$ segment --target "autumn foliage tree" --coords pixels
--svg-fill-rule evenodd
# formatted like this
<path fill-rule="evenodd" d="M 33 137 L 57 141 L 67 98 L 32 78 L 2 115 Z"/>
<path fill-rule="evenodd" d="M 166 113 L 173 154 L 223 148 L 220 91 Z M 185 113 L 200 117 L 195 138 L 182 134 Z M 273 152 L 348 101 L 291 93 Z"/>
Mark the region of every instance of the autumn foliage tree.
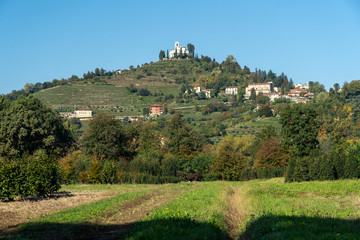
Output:
<path fill-rule="evenodd" d="M 231 135 L 228 135 L 223 138 L 218 147 L 216 152 L 216 156 L 211 166 L 211 170 L 214 175 L 218 178 L 222 180 L 230 180 L 234 181 L 239 180 L 241 172 L 248 167 L 249 163 L 249 157 L 245 155 L 247 150 L 245 146 L 246 143 L 239 137 L 235 137 Z"/>
<path fill-rule="evenodd" d="M 289 155 L 287 151 L 281 145 L 280 139 L 278 138 L 269 138 L 263 141 L 261 146 L 256 153 L 255 168 L 262 169 L 266 168 L 264 169 L 275 167 L 281 168 L 286 166 L 288 162 L 289 158 Z"/>

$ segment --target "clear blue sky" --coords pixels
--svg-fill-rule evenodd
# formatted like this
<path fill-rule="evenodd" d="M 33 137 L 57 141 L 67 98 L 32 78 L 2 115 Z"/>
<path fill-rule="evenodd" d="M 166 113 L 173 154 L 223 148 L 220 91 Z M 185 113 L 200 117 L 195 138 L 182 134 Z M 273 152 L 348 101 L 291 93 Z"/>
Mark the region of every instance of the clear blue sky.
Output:
<path fill-rule="evenodd" d="M 247 65 L 252 71 L 256 68 L 267 70 L 271 69 L 279 75 L 282 71 L 296 82 L 319 81 L 329 88 L 335 83 L 342 85 L 345 81 L 360 79 L 360 0 L 288 0 L 210 1 L 159 1 L 61 0 L 0 0 L 0 93 L 5 94 L 15 89 L 19 90 L 27 83 L 41 82 L 70 77 L 74 74 L 80 76 L 84 73 L 97 67 L 102 67 L 107 70 L 125 69 L 130 66 L 158 60 L 159 50 L 172 49 L 175 41 L 185 46 L 189 43 L 195 44 L 195 50 L 199 55 L 207 55 L 221 62 L 230 54 L 234 55 L 241 66 Z"/>

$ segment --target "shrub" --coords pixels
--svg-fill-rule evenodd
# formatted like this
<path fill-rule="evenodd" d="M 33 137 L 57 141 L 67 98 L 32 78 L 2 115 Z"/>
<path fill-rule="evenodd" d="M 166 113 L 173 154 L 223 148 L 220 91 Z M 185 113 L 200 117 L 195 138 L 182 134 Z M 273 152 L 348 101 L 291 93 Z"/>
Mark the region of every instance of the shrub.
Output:
<path fill-rule="evenodd" d="M 117 183 L 117 173 L 116 164 L 114 160 L 110 159 L 111 160 L 106 160 L 103 164 L 102 170 L 101 173 L 101 182 L 105 184 L 112 184 Z"/>
<path fill-rule="evenodd" d="M 150 91 L 144 88 L 142 89 L 140 89 L 139 92 L 140 96 L 149 96 L 151 94 Z"/>
<path fill-rule="evenodd" d="M 91 161 L 90 166 L 90 168 L 88 172 L 87 173 L 87 180 L 91 183 L 99 184 L 101 181 L 101 164 L 100 160 L 96 157 L 94 156 Z"/>
<path fill-rule="evenodd" d="M 14 199 L 19 196 L 23 198 L 30 196 L 35 196 L 39 197 L 48 196 L 60 189 L 60 181 L 61 181 L 59 169 L 56 159 L 53 158 L 41 152 L 39 155 L 33 156 L 27 156 L 21 159 L 3 160 L 0 161 L 0 199 L 5 201 Z"/>

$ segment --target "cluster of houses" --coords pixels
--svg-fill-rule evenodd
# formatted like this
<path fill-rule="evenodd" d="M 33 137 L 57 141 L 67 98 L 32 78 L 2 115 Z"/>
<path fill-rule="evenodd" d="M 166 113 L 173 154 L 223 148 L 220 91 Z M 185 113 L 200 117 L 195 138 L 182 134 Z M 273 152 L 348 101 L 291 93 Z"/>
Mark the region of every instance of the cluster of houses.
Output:
<path fill-rule="evenodd" d="M 200 92 L 204 92 L 206 97 L 209 98 L 212 96 L 210 94 L 213 89 L 203 89 L 199 86 L 195 86 L 193 89 L 195 93 L 199 94 Z M 238 87 L 236 86 L 228 86 L 230 87 L 226 87 L 225 91 L 225 95 L 238 95 Z"/>
<path fill-rule="evenodd" d="M 273 101 L 278 98 L 286 98 L 298 103 L 301 102 L 307 103 L 309 99 L 314 97 L 313 93 L 308 92 L 309 86 L 308 84 L 295 84 L 295 88 L 294 89 L 290 89 L 288 93 L 286 94 L 282 94 L 280 93 L 278 88 L 274 88 L 272 82 L 267 82 L 269 83 L 253 83 L 248 85 L 245 90 L 245 94 L 244 95 L 245 99 L 249 99 L 250 98 L 252 89 L 254 89 L 257 96 L 260 92 L 261 93 L 265 96 L 269 97 L 271 101 Z"/>
<path fill-rule="evenodd" d="M 272 81 L 267 83 L 252 83 L 248 85 L 249 86 L 245 88 L 245 92 L 244 96 L 246 100 L 250 98 L 252 89 L 254 89 L 258 96 L 260 92 L 265 96 L 269 97 L 272 102 L 277 98 L 287 98 L 295 102 L 308 102 L 308 99 L 315 97 L 313 93 L 308 92 L 309 86 L 308 84 L 295 84 L 295 89 L 290 89 L 287 94 L 281 94 L 278 88 L 273 86 Z M 225 95 L 231 95 L 235 96 L 238 95 L 238 86 L 227 86 L 224 91 Z M 200 92 L 204 92 L 207 98 L 210 98 L 210 93 L 213 89 L 203 89 L 199 86 L 195 86 L 194 89 L 195 93 L 199 94 Z"/>

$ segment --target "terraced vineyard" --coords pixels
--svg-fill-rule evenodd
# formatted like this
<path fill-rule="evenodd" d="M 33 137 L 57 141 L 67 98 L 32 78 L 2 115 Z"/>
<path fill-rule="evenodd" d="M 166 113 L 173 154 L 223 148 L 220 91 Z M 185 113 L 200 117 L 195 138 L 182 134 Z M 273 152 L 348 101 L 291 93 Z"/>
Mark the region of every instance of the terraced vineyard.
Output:
<path fill-rule="evenodd" d="M 107 111 L 112 113 L 115 115 L 142 115 L 143 108 L 147 108 L 156 103 L 162 103 L 157 96 L 147 96 L 140 99 L 138 95 L 128 93 L 125 87 L 110 85 L 65 85 L 44 90 L 34 94 L 34 96 L 38 98 L 47 105 L 55 109 L 58 107 L 90 107 L 95 111 Z M 167 95 L 171 94 L 176 96 L 181 88 L 178 87 L 160 86 L 158 87 L 146 87 L 151 93 L 160 92 Z"/>

